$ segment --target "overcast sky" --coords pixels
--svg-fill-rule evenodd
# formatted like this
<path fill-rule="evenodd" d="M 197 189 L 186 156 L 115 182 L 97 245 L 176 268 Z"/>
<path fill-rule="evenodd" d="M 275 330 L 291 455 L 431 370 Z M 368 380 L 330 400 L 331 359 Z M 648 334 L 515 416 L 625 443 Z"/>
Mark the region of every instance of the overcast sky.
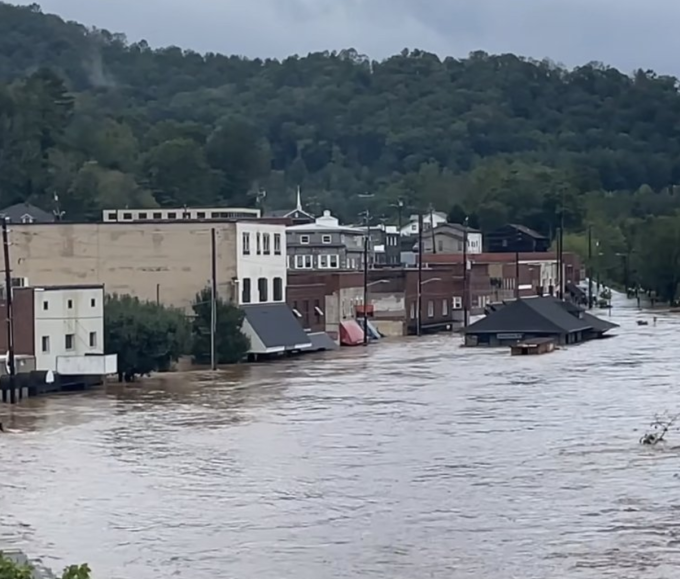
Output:
<path fill-rule="evenodd" d="M 378 60 L 405 48 L 419 48 L 443 55 L 464 56 L 475 49 L 494 53 L 509 52 L 540 58 L 547 57 L 570 66 L 598 60 L 630 72 L 636 68 L 652 68 L 662 73 L 680 74 L 680 63 L 676 57 L 680 47 L 677 25 L 680 20 L 680 0 L 41 0 L 37 0 L 46 12 L 55 12 L 68 19 L 126 34 L 131 41 L 145 39 L 153 46 L 176 45 L 197 50 L 266 57 L 352 47 Z M 31 3 L 26 0 L 13 0 L 22 3 Z"/>

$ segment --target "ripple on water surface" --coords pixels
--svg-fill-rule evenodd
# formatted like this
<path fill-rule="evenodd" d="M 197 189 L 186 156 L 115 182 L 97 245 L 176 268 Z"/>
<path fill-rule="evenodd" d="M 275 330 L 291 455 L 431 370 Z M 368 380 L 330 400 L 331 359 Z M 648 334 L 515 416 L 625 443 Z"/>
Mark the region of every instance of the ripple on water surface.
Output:
<path fill-rule="evenodd" d="M 0 503 L 0 543 L 17 544 L 56 568 L 68 561 L 88 560 L 101 577 L 155 579 L 162 577 L 283 579 L 363 578 L 412 579 L 423 577 L 492 579 L 603 578 L 675 578 L 680 561 L 680 448 L 649 449 L 636 445 L 641 429 L 657 411 L 680 409 L 680 395 L 675 380 L 680 317 L 660 313 L 657 326 L 636 326 L 637 311 L 623 307 L 614 309 L 613 318 L 622 325 L 616 338 L 566 349 L 547 356 L 511 358 L 506 351 L 460 349 L 458 338 L 449 335 L 399 341 L 280 363 L 232 369 L 216 379 L 201 373 L 170 376 L 126 388 L 38 400 L 4 411 L 4 421 L 17 431 L 0 439 L 0 459 L 4 465 Z"/>

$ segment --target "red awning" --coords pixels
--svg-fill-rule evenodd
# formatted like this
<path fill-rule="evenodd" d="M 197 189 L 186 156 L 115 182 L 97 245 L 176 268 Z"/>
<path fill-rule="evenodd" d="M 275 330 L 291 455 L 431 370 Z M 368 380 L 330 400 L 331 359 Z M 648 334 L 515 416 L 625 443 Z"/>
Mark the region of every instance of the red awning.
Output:
<path fill-rule="evenodd" d="M 340 323 L 340 342 L 342 346 L 355 346 L 363 344 L 364 340 L 364 334 L 363 330 L 355 320 L 347 320 Z"/>

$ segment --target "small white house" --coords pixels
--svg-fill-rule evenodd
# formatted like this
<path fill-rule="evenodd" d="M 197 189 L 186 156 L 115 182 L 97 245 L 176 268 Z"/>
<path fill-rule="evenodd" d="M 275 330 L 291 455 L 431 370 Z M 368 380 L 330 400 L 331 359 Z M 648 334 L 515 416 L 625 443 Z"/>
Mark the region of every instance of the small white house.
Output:
<path fill-rule="evenodd" d="M 423 215 L 423 227 L 424 231 L 437 227 L 447 222 L 447 216 L 444 212 L 432 211 Z M 403 236 L 411 236 L 419 234 L 419 218 L 418 214 L 414 214 L 409 217 L 409 222 L 401 228 L 400 233 Z"/>

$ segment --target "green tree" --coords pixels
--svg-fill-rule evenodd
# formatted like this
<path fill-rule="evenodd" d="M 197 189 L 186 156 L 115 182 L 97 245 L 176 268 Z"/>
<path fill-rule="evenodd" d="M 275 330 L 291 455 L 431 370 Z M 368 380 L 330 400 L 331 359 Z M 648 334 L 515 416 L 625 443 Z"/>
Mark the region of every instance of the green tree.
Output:
<path fill-rule="evenodd" d="M 189 351 L 191 326 L 182 311 L 151 302 L 145 302 L 128 295 L 114 295 L 107 296 L 104 309 L 105 339 L 106 353 L 118 354 L 118 366 L 119 380 L 134 381 L 135 377 L 157 371 L 167 371 L 181 356 Z"/>
<path fill-rule="evenodd" d="M 0 551 L 0 579 L 34 579 L 33 566 L 18 564 L 6 557 Z M 84 564 L 82 565 L 73 565 L 66 568 L 61 575 L 61 579 L 90 579 L 91 575 L 91 571 L 88 565 Z"/>
<path fill-rule="evenodd" d="M 651 218 L 641 225 L 641 233 L 633 254 L 634 266 L 643 288 L 654 291 L 660 300 L 674 305 L 678 296 L 678 285 L 680 281 L 680 215 Z"/>
<path fill-rule="evenodd" d="M 216 305 L 216 330 L 215 334 L 216 342 L 215 346 L 217 363 L 222 364 L 231 364 L 242 361 L 250 348 L 250 341 L 241 331 L 244 318 L 243 310 L 232 304 L 218 298 Z M 211 313 L 211 288 L 206 288 L 197 294 L 193 304 L 194 318 L 192 326 L 193 336 L 193 346 L 192 351 L 195 362 L 207 364 L 210 360 L 211 345 L 210 341 Z"/>

